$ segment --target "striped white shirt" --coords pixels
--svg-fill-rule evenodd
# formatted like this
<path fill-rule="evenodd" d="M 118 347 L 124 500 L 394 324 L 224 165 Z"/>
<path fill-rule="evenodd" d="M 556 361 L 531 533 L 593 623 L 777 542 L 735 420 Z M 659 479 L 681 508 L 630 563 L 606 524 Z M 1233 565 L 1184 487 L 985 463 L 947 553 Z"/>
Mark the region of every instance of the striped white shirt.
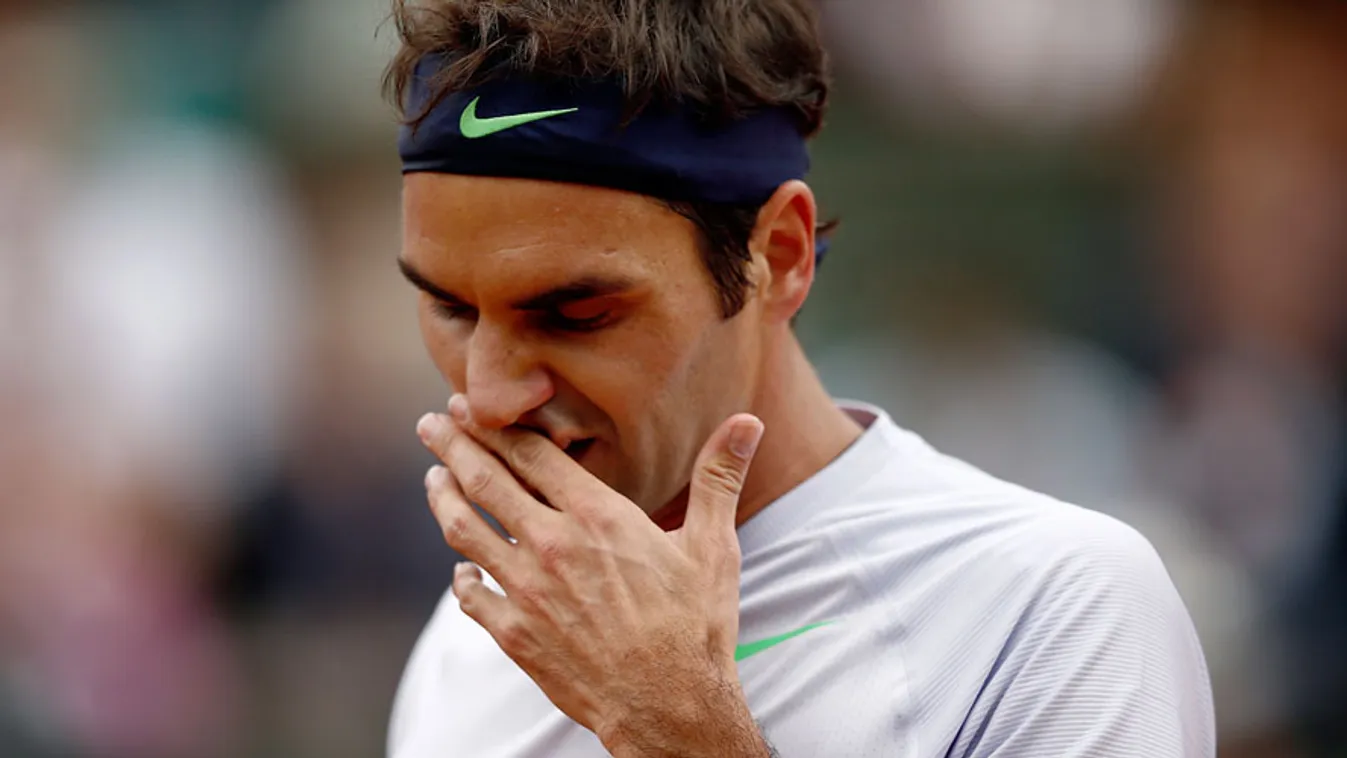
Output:
<path fill-rule="evenodd" d="M 1139 533 L 1115 520 L 1008 484 L 938 452 L 872 407 L 845 405 L 868 429 L 841 457 L 742 526 L 741 651 L 803 629 L 809 630 L 741 658 L 739 672 L 751 711 L 783 758 L 898 756 L 909 758 L 1213 758 L 1215 743 L 1210 687 L 1202 652 L 1186 610 L 1155 551 Z M 607 754 L 595 737 L 560 713 L 477 625 L 461 613 L 448 593 L 412 654 L 395 705 L 389 740 L 390 758 L 598 758 Z"/>

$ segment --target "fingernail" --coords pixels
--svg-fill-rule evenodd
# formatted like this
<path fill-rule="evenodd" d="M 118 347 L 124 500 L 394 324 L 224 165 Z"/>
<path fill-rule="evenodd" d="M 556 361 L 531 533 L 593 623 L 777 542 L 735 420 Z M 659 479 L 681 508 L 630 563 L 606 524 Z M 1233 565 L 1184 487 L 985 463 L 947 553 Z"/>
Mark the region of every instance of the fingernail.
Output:
<path fill-rule="evenodd" d="M 446 480 L 447 470 L 442 466 L 437 465 L 430 468 L 427 473 L 425 479 L 425 485 L 428 490 L 436 490 L 443 486 Z"/>
<path fill-rule="evenodd" d="M 732 429 L 729 442 L 731 451 L 736 455 L 745 460 L 752 458 L 761 440 L 764 431 L 764 427 L 760 420 L 755 419 L 751 421 L 744 420 L 738 423 Z"/>
<path fill-rule="evenodd" d="M 462 423 L 467 421 L 468 415 L 468 403 L 466 397 L 460 394 L 456 394 L 450 399 L 448 408 L 451 416 L 455 421 Z"/>
<path fill-rule="evenodd" d="M 441 424 L 436 414 L 428 413 L 420 418 L 417 424 L 417 433 L 423 442 L 428 442 L 431 437 L 441 430 Z"/>

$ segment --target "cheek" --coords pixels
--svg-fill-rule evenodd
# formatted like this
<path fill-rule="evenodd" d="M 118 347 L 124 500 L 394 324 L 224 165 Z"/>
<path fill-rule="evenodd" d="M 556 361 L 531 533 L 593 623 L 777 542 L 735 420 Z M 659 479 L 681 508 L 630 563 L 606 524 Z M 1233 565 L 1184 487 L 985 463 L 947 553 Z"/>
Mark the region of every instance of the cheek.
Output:
<path fill-rule="evenodd" d="M 639 349 L 629 347 L 609 360 L 576 361 L 578 374 L 572 372 L 577 388 L 614 421 L 629 455 L 658 457 L 663 462 L 680 465 L 686 455 L 695 453 L 713 430 L 734 412 L 745 409 L 752 398 L 752 348 L 732 326 L 716 319 L 680 332 L 676 337 L 647 335 L 634 343 Z"/>
<path fill-rule="evenodd" d="M 457 392 L 466 386 L 466 355 L 469 333 L 458 325 L 449 322 L 433 313 L 429 306 L 423 305 L 418 308 L 418 319 L 423 342 L 433 363 L 446 382 Z"/>
<path fill-rule="evenodd" d="M 649 349 L 649 343 L 623 341 L 622 345 L 584 348 L 577 347 L 548 350 L 548 369 L 562 386 L 567 386 L 580 396 L 580 402 L 607 417 L 625 443 L 634 426 L 639 427 L 652 408 L 665 393 L 673 367 L 669 352 Z"/>
<path fill-rule="evenodd" d="M 566 373 L 576 378 L 575 384 L 594 402 L 603 407 L 616 421 L 639 424 L 668 399 L 677 397 L 686 388 L 690 372 L 699 362 L 699 340 L 693 333 L 662 329 L 645 329 L 620 336 L 596 350 L 579 351 L 558 361 L 558 369 L 564 363 Z"/>

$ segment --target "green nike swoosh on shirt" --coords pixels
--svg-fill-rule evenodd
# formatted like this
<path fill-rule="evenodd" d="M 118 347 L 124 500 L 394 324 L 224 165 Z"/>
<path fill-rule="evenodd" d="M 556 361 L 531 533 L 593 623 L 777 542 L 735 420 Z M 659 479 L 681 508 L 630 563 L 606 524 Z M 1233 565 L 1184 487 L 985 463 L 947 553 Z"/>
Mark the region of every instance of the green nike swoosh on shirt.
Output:
<path fill-rule="evenodd" d="M 828 626 L 831 622 L 825 622 L 809 625 L 787 633 L 759 641 L 737 646 L 735 652 L 735 661 L 739 662 L 763 652 L 794 638 L 824 626 Z"/>
<path fill-rule="evenodd" d="M 465 138 L 478 139 L 527 124 L 575 112 L 579 108 L 543 111 L 487 118 L 478 118 L 477 107 L 481 97 L 472 100 L 462 113 L 460 121 L 460 131 Z"/>

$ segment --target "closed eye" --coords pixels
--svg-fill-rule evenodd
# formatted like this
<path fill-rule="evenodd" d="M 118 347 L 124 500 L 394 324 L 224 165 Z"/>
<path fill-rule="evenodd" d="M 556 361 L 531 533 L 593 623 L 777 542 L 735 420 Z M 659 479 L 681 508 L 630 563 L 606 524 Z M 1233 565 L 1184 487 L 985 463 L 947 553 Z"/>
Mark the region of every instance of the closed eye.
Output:
<path fill-rule="evenodd" d="M 589 334 L 618 322 L 626 298 L 621 296 L 633 289 L 633 284 L 627 279 L 601 279 L 592 277 L 580 279 L 572 283 L 514 303 L 513 308 L 526 314 L 534 329 L 555 334 Z M 454 294 L 430 281 L 407 262 L 399 258 L 398 266 L 405 278 L 430 299 L 434 314 L 445 321 L 477 322 L 479 316 L 478 308 L 469 305 Z"/>
<path fill-rule="evenodd" d="M 432 299 L 432 310 L 440 317 L 447 320 L 453 320 L 476 321 L 478 314 L 477 309 L 466 305 L 452 303 L 437 299 Z"/>
<path fill-rule="evenodd" d="M 605 312 L 583 318 L 572 318 L 556 312 L 535 314 L 534 319 L 535 328 L 551 333 L 588 334 L 598 331 L 611 324 L 614 320 L 611 313 Z M 475 323 L 480 315 L 476 308 L 469 306 L 432 299 L 432 309 L 439 318 L 449 321 Z"/>
<path fill-rule="evenodd" d="M 611 323 L 613 319 L 613 303 L 611 298 L 585 298 L 538 309 L 536 313 L 543 328 L 554 331 L 585 333 L 595 331 Z"/>
<path fill-rule="evenodd" d="M 570 317 L 558 312 L 543 313 L 537 316 L 539 328 L 552 332 L 563 332 L 579 334 L 590 333 L 597 331 L 611 324 L 613 320 L 611 313 L 605 311 L 592 316 L 581 318 Z"/>

